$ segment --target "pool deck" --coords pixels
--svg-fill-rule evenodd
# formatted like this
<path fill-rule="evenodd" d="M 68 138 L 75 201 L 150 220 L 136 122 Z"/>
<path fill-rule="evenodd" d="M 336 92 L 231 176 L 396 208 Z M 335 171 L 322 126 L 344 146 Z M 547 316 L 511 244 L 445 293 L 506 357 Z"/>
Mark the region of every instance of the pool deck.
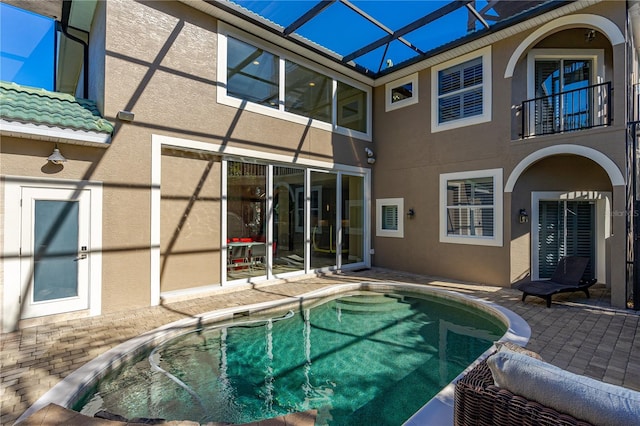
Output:
<path fill-rule="evenodd" d="M 369 270 L 293 279 L 289 281 L 252 286 L 245 285 L 223 290 L 211 296 L 123 312 L 106 314 L 98 317 L 40 324 L 11 333 L 1 334 L 0 371 L 0 425 L 10 425 L 42 395 L 72 372 L 97 356 L 129 339 L 168 323 L 211 311 L 298 296 L 325 287 L 347 282 L 397 282 L 427 284 L 469 295 L 495 303 L 513 311 L 526 320 L 531 328 L 531 338 L 527 347 L 539 353 L 547 361 L 561 368 L 607 382 L 640 391 L 640 314 L 634 311 L 615 309 L 610 306 L 610 295 L 605 286 L 598 284 L 591 288 L 592 297 L 588 300 L 583 293 L 571 293 L 554 296 L 551 308 L 547 308 L 543 299 L 528 297 L 526 303 L 521 302 L 521 292 L 513 289 L 442 280 L 430 277 L 382 269 L 374 268 Z"/>

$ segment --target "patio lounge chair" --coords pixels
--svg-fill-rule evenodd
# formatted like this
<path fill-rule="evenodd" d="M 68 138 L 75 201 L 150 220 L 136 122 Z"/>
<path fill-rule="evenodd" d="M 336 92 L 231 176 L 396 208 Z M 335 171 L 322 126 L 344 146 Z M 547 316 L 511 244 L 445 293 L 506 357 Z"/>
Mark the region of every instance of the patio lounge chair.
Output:
<path fill-rule="evenodd" d="M 515 285 L 514 288 L 523 292 L 522 301 L 524 302 L 527 296 L 534 296 L 546 299 L 547 307 L 551 307 L 551 299 L 554 294 L 578 291 L 583 291 L 587 297 L 590 297 L 588 288 L 596 283 L 597 279 L 583 280 L 583 276 L 590 258 L 575 256 L 569 256 L 561 258 L 553 274 L 549 280 L 532 281 Z"/>
<path fill-rule="evenodd" d="M 513 350 L 508 348 L 499 350 L 475 366 L 456 383 L 454 401 L 454 426 L 508 426 L 531 425 L 542 426 L 637 425 L 640 417 L 640 392 L 603 382 L 567 371 L 531 356 L 531 351 Z"/>

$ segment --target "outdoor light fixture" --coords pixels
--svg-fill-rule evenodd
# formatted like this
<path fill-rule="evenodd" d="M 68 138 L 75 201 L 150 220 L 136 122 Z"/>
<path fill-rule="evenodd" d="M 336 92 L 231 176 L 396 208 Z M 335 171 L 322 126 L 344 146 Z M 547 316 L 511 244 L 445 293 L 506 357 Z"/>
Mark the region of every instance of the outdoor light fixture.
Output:
<path fill-rule="evenodd" d="M 519 212 L 519 222 L 522 223 L 528 223 L 529 219 L 528 213 L 527 213 L 526 209 L 520 209 Z"/>
<path fill-rule="evenodd" d="M 52 153 L 48 158 L 48 161 L 54 164 L 58 165 L 63 163 L 67 161 L 67 160 L 60 152 L 56 144 L 54 149 Z"/>
<path fill-rule="evenodd" d="M 368 158 L 367 159 L 368 164 L 374 164 L 376 160 L 374 156 L 374 152 L 370 149 L 371 148 L 365 147 L 365 152 Z"/>
<path fill-rule="evenodd" d="M 596 31 L 594 30 L 588 30 L 585 34 L 585 42 L 592 42 L 596 37 Z"/>
<path fill-rule="evenodd" d="M 122 110 L 117 113 L 117 118 L 123 121 L 133 121 L 135 116 L 133 112 Z"/>
<path fill-rule="evenodd" d="M 413 208 L 410 208 L 407 213 L 406 213 L 409 218 L 411 219 L 415 216 L 415 212 Z"/>

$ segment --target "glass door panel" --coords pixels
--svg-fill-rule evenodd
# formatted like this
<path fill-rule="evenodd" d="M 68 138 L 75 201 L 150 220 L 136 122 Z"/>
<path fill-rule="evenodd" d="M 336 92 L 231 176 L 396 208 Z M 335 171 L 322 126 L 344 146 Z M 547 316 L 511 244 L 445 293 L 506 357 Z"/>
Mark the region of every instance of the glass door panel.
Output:
<path fill-rule="evenodd" d="M 342 252 L 342 264 L 359 263 L 364 261 L 364 177 L 343 175 L 342 180 Z"/>
<path fill-rule="evenodd" d="M 538 245 L 538 275 L 540 279 L 550 278 L 562 256 L 582 256 L 591 259 L 587 267 L 584 278 L 589 279 L 595 276 L 595 234 L 594 230 L 595 224 L 595 203 L 588 201 L 578 201 L 556 200 L 539 202 Z"/>
<path fill-rule="evenodd" d="M 293 271 L 304 270 L 305 251 L 304 226 L 305 211 L 304 182 L 305 173 L 304 169 L 274 166 L 273 171 L 273 259 L 272 271 L 275 275 Z"/>
<path fill-rule="evenodd" d="M 253 277 L 266 276 L 267 243 L 266 238 L 266 165 L 260 165 L 229 161 L 227 168 L 227 280 L 248 279 Z"/>
<path fill-rule="evenodd" d="M 312 189 L 310 196 L 310 220 L 311 242 L 311 251 L 310 264 L 312 268 L 335 267 L 337 260 L 337 244 L 336 207 L 337 175 L 332 173 L 326 173 L 310 171 L 310 186 Z"/>
<path fill-rule="evenodd" d="M 562 59 L 562 60 L 547 59 L 535 61 L 535 121 L 537 134 L 554 133 L 560 131 L 566 131 L 589 127 L 592 125 L 592 110 L 593 100 L 588 89 L 592 80 L 592 59 Z"/>
<path fill-rule="evenodd" d="M 592 124 L 592 99 L 590 99 L 590 92 L 586 88 L 590 85 L 591 77 L 591 60 L 565 60 L 563 72 L 563 91 L 569 93 L 565 93 L 562 100 L 564 113 L 563 120 L 563 130 L 567 131 L 590 127 Z"/>
<path fill-rule="evenodd" d="M 22 190 L 21 239 L 22 252 L 21 263 L 22 292 L 25 296 L 21 312 L 22 319 L 87 309 L 89 305 L 89 254 L 90 195 L 88 190 L 79 190 L 52 188 L 39 188 L 29 187 Z"/>
<path fill-rule="evenodd" d="M 79 202 L 75 201 L 65 201 L 35 200 L 34 242 L 35 253 L 34 266 L 33 301 L 39 302 L 78 296 L 77 268 L 78 245 Z"/>

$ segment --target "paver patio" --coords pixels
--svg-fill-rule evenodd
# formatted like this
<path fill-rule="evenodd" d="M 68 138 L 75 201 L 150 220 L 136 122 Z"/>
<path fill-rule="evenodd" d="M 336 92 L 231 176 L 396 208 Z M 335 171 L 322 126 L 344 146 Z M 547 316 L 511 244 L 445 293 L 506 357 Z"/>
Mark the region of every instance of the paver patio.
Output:
<path fill-rule="evenodd" d="M 527 347 L 541 354 L 546 361 L 573 372 L 640 391 L 640 337 L 636 334 L 640 323 L 640 316 L 637 312 L 610 308 L 608 290 L 601 284 L 592 287 L 592 296 L 589 300 L 581 293 L 564 294 L 554 297 L 552 308 L 546 308 L 544 299 L 528 298 L 526 303 L 521 302 L 521 292 L 512 289 L 440 280 L 430 277 L 374 268 L 369 270 L 325 275 L 256 286 L 242 286 L 233 291 L 225 290 L 212 296 L 130 311 L 103 315 L 99 317 L 44 324 L 1 335 L 0 374 L 1 389 L 0 398 L 0 425 L 10 425 L 33 403 L 48 390 L 73 371 L 92 359 L 121 343 L 131 338 L 165 324 L 187 317 L 219 309 L 281 299 L 302 294 L 337 283 L 371 281 L 420 283 L 438 286 L 491 301 L 512 310 L 524 318 L 531 325 L 532 335 Z"/>

